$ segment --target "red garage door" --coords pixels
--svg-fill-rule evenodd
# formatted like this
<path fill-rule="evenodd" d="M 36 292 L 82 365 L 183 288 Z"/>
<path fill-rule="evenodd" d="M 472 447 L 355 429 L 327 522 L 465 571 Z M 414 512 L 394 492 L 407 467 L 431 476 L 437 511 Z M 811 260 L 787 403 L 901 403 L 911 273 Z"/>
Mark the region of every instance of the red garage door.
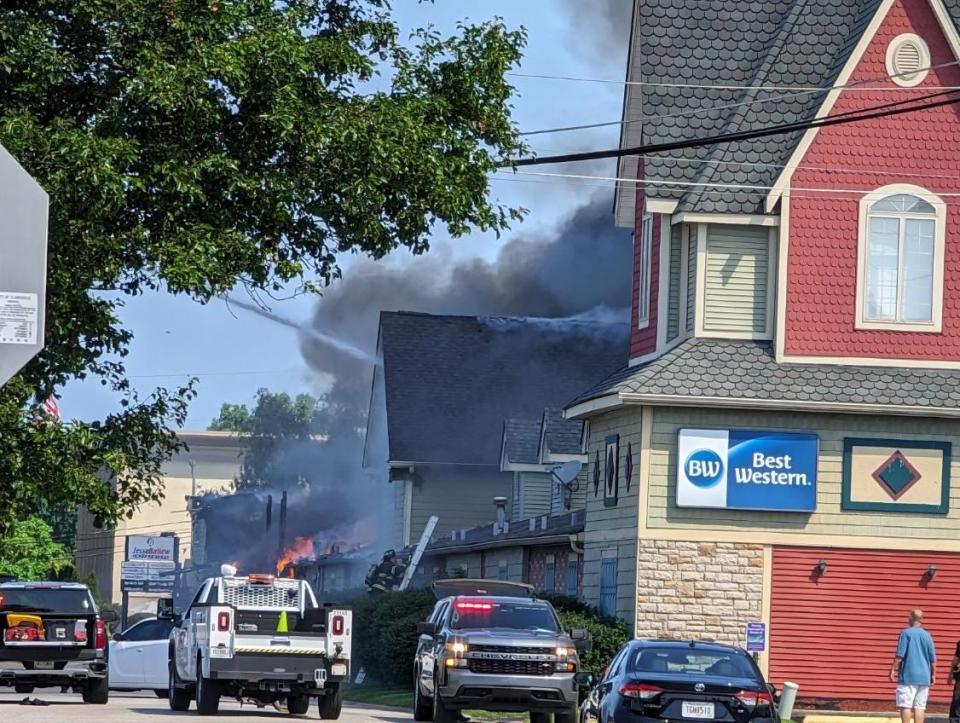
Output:
<path fill-rule="evenodd" d="M 817 698 L 892 701 L 893 690 L 888 678 L 899 630 L 905 626 L 908 611 L 916 606 L 924 609 L 927 629 L 933 634 L 938 652 L 938 684 L 932 698 L 943 701 L 950 699 L 949 666 L 960 632 L 960 555 L 801 548 L 774 548 L 770 629 L 770 679 L 778 685 L 787 680 L 799 683 L 801 698 Z M 822 576 L 816 568 L 822 559 L 827 565 Z M 937 568 L 931 580 L 930 571 L 933 564 Z"/>

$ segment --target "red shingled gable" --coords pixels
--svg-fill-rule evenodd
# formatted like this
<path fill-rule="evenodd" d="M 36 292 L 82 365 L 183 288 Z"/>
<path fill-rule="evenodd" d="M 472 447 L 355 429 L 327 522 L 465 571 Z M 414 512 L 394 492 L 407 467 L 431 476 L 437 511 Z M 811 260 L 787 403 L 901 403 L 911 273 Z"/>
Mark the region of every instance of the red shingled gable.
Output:
<path fill-rule="evenodd" d="M 940 361 L 960 360 L 960 198 L 945 198 L 948 207 L 942 333 L 925 333 L 855 329 L 857 270 L 857 249 L 860 195 L 793 192 L 791 196 L 784 352 L 789 356 L 865 357 Z M 915 184 L 936 193 L 956 192 L 960 185 L 960 107 L 947 105 L 936 109 L 820 130 L 791 182 L 793 188 L 861 189 L 870 191 L 894 183 Z M 902 33 L 911 32 L 923 37 L 930 49 L 933 66 L 957 60 L 928 2 L 895 2 L 849 81 L 854 83 L 886 76 L 885 55 L 889 42 Z M 930 86 L 960 86 L 960 69 L 953 66 L 932 71 L 915 91 L 877 92 L 843 91 L 831 115 L 935 91 Z M 869 83 L 869 87 L 896 86 L 887 81 Z"/>

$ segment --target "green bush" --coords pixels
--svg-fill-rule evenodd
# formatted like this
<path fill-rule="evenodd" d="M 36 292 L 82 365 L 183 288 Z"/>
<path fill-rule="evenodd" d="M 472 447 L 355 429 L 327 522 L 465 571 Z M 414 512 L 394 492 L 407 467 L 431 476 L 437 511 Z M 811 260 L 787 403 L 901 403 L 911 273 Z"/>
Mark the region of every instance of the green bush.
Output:
<path fill-rule="evenodd" d="M 558 614 L 565 629 L 581 628 L 589 631 L 592 636 L 593 644 L 591 651 L 581 655 L 581 669 L 600 675 L 616 653 L 631 638 L 626 623 L 621 619 L 603 614 L 596 608 L 574 598 L 552 594 L 543 594 L 538 596 L 551 602 Z"/>
<path fill-rule="evenodd" d="M 413 664 L 418 640 L 416 625 L 428 618 L 437 600 L 429 589 L 423 589 L 373 595 L 358 599 L 351 605 L 354 616 L 354 656 L 358 665 L 365 667 L 368 677 L 379 683 L 412 687 Z"/>

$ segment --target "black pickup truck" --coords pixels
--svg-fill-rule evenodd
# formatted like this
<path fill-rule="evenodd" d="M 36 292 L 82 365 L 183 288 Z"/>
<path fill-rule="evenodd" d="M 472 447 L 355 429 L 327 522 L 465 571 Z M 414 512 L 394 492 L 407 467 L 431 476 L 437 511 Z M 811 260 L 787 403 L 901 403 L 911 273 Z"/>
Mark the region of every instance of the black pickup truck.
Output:
<path fill-rule="evenodd" d="M 81 693 L 84 703 L 105 704 L 108 700 L 107 631 L 90 592 L 85 585 L 67 582 L 2 582 L 0 586 L 0 686 L 12 687 L 19 693 L 31 693 L 36 688 L 59 688 Z"/>

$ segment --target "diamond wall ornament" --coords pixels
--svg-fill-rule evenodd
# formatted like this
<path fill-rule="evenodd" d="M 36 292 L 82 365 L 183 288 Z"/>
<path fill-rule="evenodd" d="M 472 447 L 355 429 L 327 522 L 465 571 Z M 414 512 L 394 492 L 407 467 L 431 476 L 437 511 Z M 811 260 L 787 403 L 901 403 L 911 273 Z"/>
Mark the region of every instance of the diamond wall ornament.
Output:
<path fill-rule="evenodd" d="M 629 492 L 631 488 L 633 470 L 633 466 L 632 443 L 628 443 L 628 446 L 626 454 L 625 469 L 625 483 L 627 492 Z"/>
<path fill-rule="evenodd" d="M 600 478 L 600 464 L 599 451 L 597 451 L 594 464 L 593 476 L 594 492 L 596 498 L 599 494 Z"/>
<path fill-rule="evenodd" d="M 921 473 L 915 468 L 901 451 L 897 450 L 878 468 L 874 471 L 872 476 L 889 495 L 894 501 L 898 500 L 910 490 L 922 477 Z"/>

